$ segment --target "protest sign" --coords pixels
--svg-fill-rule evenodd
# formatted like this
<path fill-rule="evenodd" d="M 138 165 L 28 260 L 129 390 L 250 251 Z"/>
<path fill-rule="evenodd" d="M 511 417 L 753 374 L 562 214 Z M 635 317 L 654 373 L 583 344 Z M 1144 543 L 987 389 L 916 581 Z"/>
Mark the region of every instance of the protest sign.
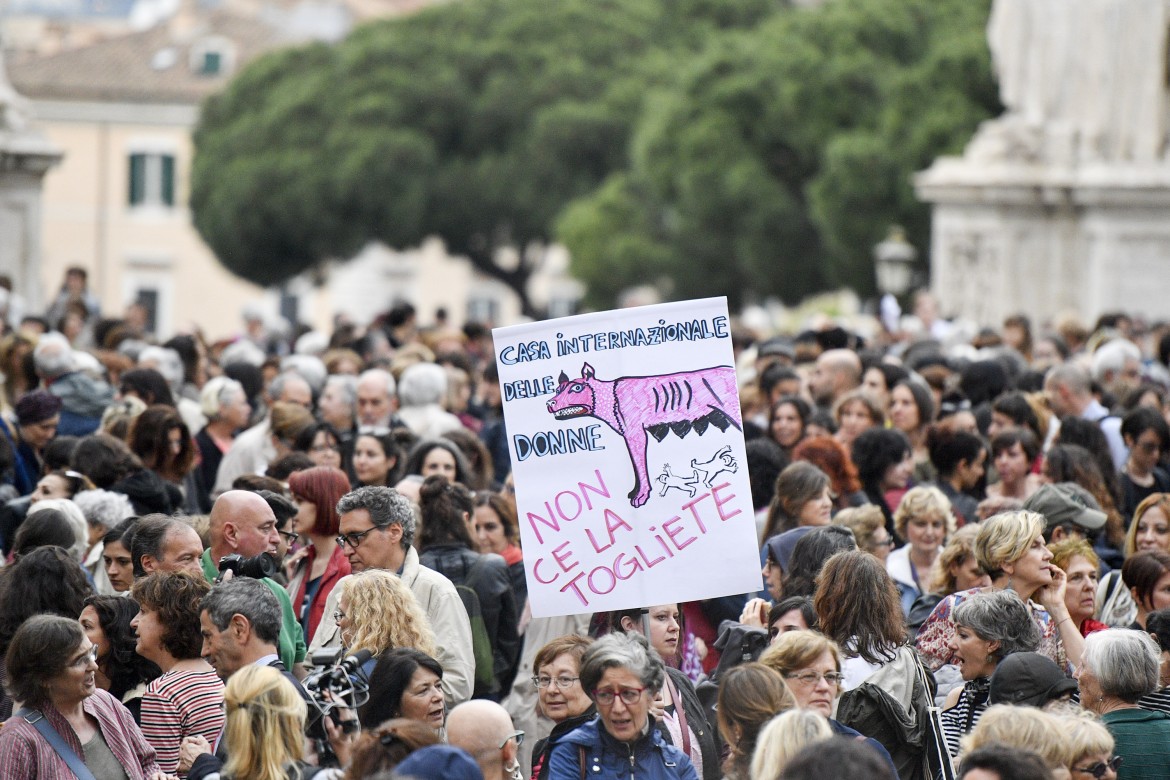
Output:
<path fill-rule="evenodd" d="M 532 614 L 538 617 L 610 610 L 701 599 L 760 590 L 761 576 L 726 302 L 722 297 L 577 316 L 498 329 L 493 332 L 516 494 Z"/>

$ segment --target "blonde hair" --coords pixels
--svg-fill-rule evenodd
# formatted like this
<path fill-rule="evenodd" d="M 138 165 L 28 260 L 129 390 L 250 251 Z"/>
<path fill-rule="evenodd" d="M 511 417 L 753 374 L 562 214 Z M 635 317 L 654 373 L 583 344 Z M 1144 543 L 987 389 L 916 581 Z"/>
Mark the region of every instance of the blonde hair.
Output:
<path fill-rule="evenodd" d="M 1170 522 L 1170 493 L 1154 493 L 1147 497 L 1136 507 L 1124 539 L 1124 553 L 1127 558 L 1136 553 L 1136 542 L 1137 528 L 1141 518 L 1151 509 L 1156 507 L 1162 511 L 1166 518 Z"/>
<path fill-rule="evenodd" d="M 912 519 L 923 519 L 938 518 L 944 520 L 947 538 L 956 532 L 956 524 L 950 501 L 939 488 L 931 486 L 917 486 L 907 491 L 894 514 L 895 531 L 901 538 L 906 538 L 906 527 Z"/>
<path fill-rule="evenodd" d="M 1088 756 L 1099 754 L 1112 754 L 1116 743 L 1113 736 L 1094 714 L 1082 710 L 1081 714 L 1069 716 L 1057 716 L 1063 731 L 1068 739 L 1071 759 L 1069 763 L 1070 768 Z"/>
<path fill-rule="evenodd" d="M 388 649 L 399 647 L 412 648 L 432 656 L 436 653 L 434 636 L 428 620 L 411 591 L 396 575 L 384 570 L 367 570 L 342 579 L 339 599 L 346 599 L 346 613 L 355 629 L 347 644 L 349 651 L 366 649 L 377 655 Z"/>
<path fill-rule="evenodd" d="M 981 567 L 994 580 L 1003 573 L 1003 566 L 1018 560 L 1026 553 L 1037 537 L 1042 535 L 1046 524 L 1045 518 L 1040 514 L 1025 510 L 1021 510 L 995 515 L 982 522 L 974 544 L 975 555 Z"/>
<path fill-rule="evenodd" d="M 970 752 L 985 746 L 1000 745 L 1030 750 L 1040 755 L 1047 765 L 1052 768 L 1070 766 L 1072 757 L 1072 743 L 1065 734 L 1066 726 L 1062 718 L 1035 708 L 1006 705 L 994 705 L 987 708 L 974 729 L 960 741 L 960 759 Z"/>
<path fill-rule="evenodd" d="M 841 651 L 836 643 L 818 632 L 807 630 L 796 630 L 783 633 L 759 657 L 758 662 L 776 671 L 783 677 L 814 664 L 826 651 L 832 654 L 838 672 L 841 667 Z"/>
<path fill-rule="evenodd" d="M 225 732 L 229 757 L 223 771 L 224 776 L 247 777 L 251 780 L 285 780 L 286 764 L 303 758 L 304 723 L 307 711 L 306 704 L 294 687 L 279 670 L 266 666 L 247 665 L 231 676 L 225 689 L 224 698 L 227 715 Z"/>
<path fill-rule="evenodd" d="M 876 549 L 871 537 L 878 529 L 884 527 L 885 520 L 880 508 L 870 503 L 860 507 L 852 507 L 841 510 L 832 518 L 832 524 L 845 526 L 853 532 L 858 548 L 871 553 Z"/>
<path fill-rule="evenodd" d="M 1053 556 L 1051 563 L 1066 572 L 1073 559 L 1078 556 L 1084 557 L 1095 568 L 1099 567 L 1099 559 L 1088 540 L 1074 537 L 1047 545 Z"/>
<path fill-rule="evenodd" d="M 820 714 L 810 710 L 793 709 L 784 712 L 770 720 L 761 730 L 751 762 L 751 780 L 778 780 L 787 764 L 796 754 L 809 745 L 831 739 L 834 734 L 826 718 Z"/>
<path fill-rule="evenodd" d="M 960 566 L 974 555 L 974 543 L 982 525 L 977 524 L 969 524 L 956 531 L 949 539 L 932 566 L 929 592 L 947 596 L 957 591 L 956 577 L 951 570 L 951 566 Z"/>

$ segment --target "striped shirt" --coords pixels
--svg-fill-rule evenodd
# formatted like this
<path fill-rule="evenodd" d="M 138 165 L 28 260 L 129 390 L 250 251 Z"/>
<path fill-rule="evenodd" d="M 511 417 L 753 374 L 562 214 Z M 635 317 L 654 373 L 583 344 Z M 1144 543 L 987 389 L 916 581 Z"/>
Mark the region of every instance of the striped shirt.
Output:
<path fill-rule="evenodd" d="M 1138 706 L 1144 709 L 1164 712 L 1170 715 L 1170 686 L 1159 689 L 1141 698 L 1138 702 Z"/>
<path fill-rule="evenodd" d="M 143 734 L 156 750 L 159 767 L 166 773 L 175 773 L 178 767 L 180 742 L 185 736 L 200 735 L 213 744 L 222 730 L 225 722 L 223 707 L 224 685 L 213 671 L 171 671 L 164 674 L 149 684 L 142 700 L 140 720 Z"/>
<path fill-rule="evenodd" d="M 964 687 L 955 705 L 940 714 L 940 719 L 948 751 L 952 757 L 957 757 L 960 749 L 960 740 L 973 729 L 988 706 L 989 678 L 985 677 L 977 680 L 969 681 Z"/>

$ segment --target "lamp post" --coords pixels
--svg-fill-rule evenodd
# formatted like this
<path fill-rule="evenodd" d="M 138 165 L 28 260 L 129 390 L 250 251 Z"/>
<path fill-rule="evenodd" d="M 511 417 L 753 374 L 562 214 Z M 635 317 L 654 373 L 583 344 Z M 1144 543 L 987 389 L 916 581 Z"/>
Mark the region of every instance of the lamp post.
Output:
<path fill-rule="evenodd" d="M 902 226 L 894 225 L 890 227 L 886 238 L 874 247 L 875 270 L 878 289 L 881 294 L 879 305 L 879 315 L 884 327 L 891 333 L 898 331 L 901 315 L 901 309 L 896 298 L 903 295 L 910 289 L 914 275 L 913 264 L 917 257 L 917 251 L 907 240 Z"/>

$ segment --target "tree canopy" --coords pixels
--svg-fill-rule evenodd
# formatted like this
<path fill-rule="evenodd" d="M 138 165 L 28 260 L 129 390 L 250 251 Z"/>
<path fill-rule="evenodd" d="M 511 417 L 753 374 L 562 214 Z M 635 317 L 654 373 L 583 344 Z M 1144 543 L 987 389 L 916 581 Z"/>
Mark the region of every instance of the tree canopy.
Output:
<path fill-rule="evenodd" d="M 532 267 L 497 264 L 498 252 L 562 239 L 571 250 L 574 272 L 587 283 L 590 305 L 607 306 L 622 288 L 654 280 L 675 298 L 722 293 L 738 304 L 751 295 L 777 295 L 789 301 L 831 285 L 872 286 L 871 247 L 894 221 L 905 225 L 918 245 L 925 247 L 929 213 L 913 197 L 909 177 L 940 153 L 958 151 L 980 121 L 998 110 L 983 31 L 991 0 L 830 0 L 818 10 L 793 9 L 776 0 L 461 0 L 402 19 L 367 24 L 337 46 L 316 45 L 279 51 L 250 64 L 223 93 L 207 100 L 196 132 L 191 198 L 197 227 L 224 265 L 257 284 L 274 284 L 330 259 L 349 257 L 371 240 L 406 248 L 432 235 L 517 291 L 531 315 L 525 287 Z"/>

